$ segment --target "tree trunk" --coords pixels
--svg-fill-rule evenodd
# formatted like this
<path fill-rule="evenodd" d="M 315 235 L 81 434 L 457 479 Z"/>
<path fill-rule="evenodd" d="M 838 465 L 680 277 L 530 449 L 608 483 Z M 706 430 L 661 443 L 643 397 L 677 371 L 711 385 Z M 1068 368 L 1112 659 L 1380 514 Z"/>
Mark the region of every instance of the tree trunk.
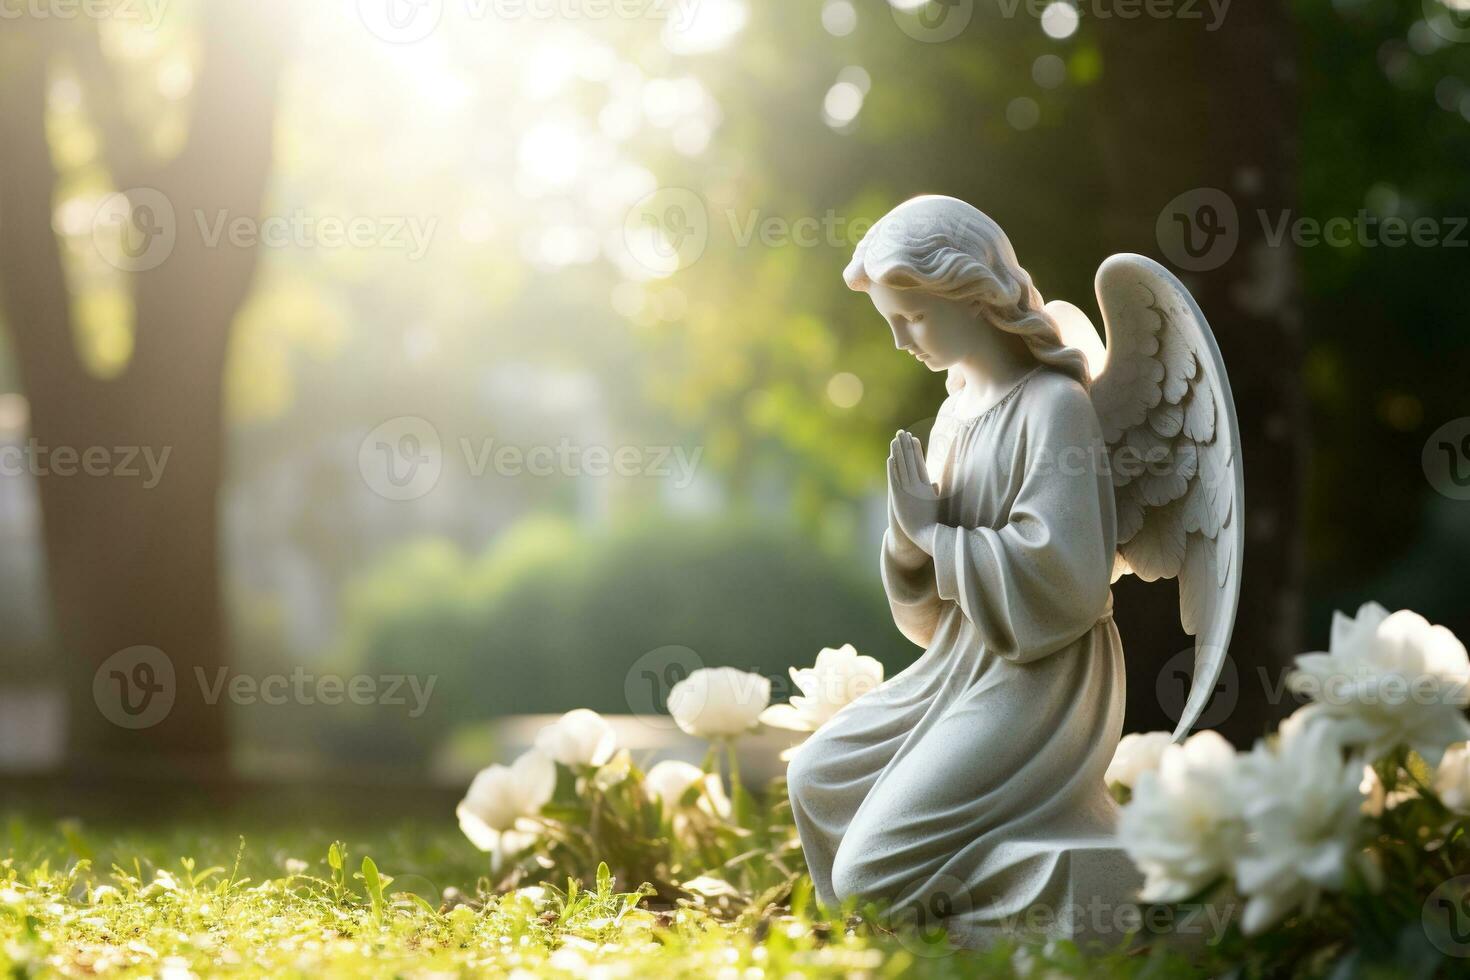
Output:
<path fill-rule="evenodd" d="M 224 775 L 229 763 L 228 694 L 215 686 L 227 659 L 219 574 L 218 506 L 223 448 L 222 389 L 230 325 L 248 292 L 258 262 L 255 250 L 206 244 L 195 228 L 195 213 L 259 218 L 269 169 L 283 18 L 277 5 L 231 3 L 208 4 L 202 17 L 203 51 L 186 146 L 175 160 L 150 167 L 120 113 L 115 84 L 90 25 L 33 23 L 10 29 L 29 36 L 9 39 L 0 103 L 0 284 L 29 404 L 49 581 L 68 697 L 70 765 L 77 773 L 151 777 Z M 63 57 L 81 75 L 88 111 L 104 140 L 103 154 L 119 190 L 146 188 L 167 200 L 173 216 L 132 214 L 133 219 L 173 221 L 177 238 L 161 264 L 131 273 L 136 325 L 133 356 L 120 377 L 99 380 L 85 370 L 72 344 L 71 303 L 52 220 L 57 178 L 43 124 L 49 71 Z M 58 451 L 108 461 L 90 473 L 55 456 Z"/>
<path fill-rule="evenodd" d="M 1208 32 L 1202 22 L 1177 19 L 1100 20 L 1104 73 L 1092 108 L 1110 196 L 1103 202 L 1105 234 L 1113 251 L 1145 251 L 1178 269 L 1179 243 L 1158 232 L 1165 209 L 1185 212 L 1202 236 L 1211 214 L 1198 211 L 1220 197 L 1191 192 L 1212 188 L 1222 191 L 1234 208 L 1239 244 L 1197 262 L 1194 274 L 1179 269 L 1211 323 L 1227 365 L 1243 431 L 1246 539 L 1240 609 L 1225 675 L 1200 727 L 1219 728 L 1239 744 L 1259 736 L 1292 707 L 1272 696 L 1291 657 L 1300 651 L 1303 537 L 1301 503 L 1307 428 L 1301 381 L 1300 311 L 1295 258 L 1287 249 L 1268 247 L 1259 211 L 1278 215 L 1295 201 L 1296 112 L 1291 25 L 1281 3 L 1233 5 L 1218 30 Z M 1130 659 L 1129 730 L 1172 729 L 1187 688 L 1188 638 L 1179 630 L 1176 589 L 1126 580 L 1118 585 L 1119 624 Z M 1233 224 L 1228 209 L 1216 210 L 1221 223 Z M 1175 217 L 1165 214 L 1164 228 L 1175 227 Z"/>

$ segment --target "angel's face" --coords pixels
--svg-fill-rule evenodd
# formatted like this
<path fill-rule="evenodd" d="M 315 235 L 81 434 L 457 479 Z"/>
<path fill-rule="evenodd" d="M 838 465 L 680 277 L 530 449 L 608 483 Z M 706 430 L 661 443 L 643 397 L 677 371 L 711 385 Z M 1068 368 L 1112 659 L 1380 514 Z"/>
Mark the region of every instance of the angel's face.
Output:
<path fill-rule="evenodd" d="M 946 371 L 974 352 L 980 315 L 975 304 L 938 297 L 918 289 L 899 289 L 873 282 L 868 289 L 868 294 L 875 307 L 889 324 L 897 348 L 909 352 L 933 372 Z"/>

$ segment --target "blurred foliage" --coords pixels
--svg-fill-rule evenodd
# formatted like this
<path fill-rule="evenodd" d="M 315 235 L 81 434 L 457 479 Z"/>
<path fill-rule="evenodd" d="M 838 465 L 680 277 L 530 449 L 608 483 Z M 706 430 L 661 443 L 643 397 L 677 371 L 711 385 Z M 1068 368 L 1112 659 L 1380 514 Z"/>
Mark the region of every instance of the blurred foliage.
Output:
<path fill-rule="evenodd" d="M 310 662 L 323 652 L 286 630 L 287 560 L 320 570 L 331 623 L 345 582 L 356 579 L 340 647 L 349 658 L 441 671 L 465 697 L 455 716 L 586 703 L 612 710 L 630 655 L 680 641 L 711 659 L 778 671 L 823 645 L 853 639 L 884 658 L 902 649 L 878 599 L 864 510 L 881 488 L 883 445 L 899 425 L 922 431 L 943 395 L 942 382 L 894 354 L 882 321 L 840 279 L 863 225 L 911 194 L 937 190 L 972 199 L 1002 222 L 1046 296 L 1090 305 L 1091 275 L 1104 254 L 1097 204 L 1106 184 L 1089 97 L 1109 70 L 1098 38 L 1109 25 L 1087 15 L 1068 39 L 1050 39 L 1030 15 L 979 2 L 971 25 L 950 43 L 922 44 L 905 34 L 887 0 L 855 0 L 853 30 L 837 37 L 823 27 L 822 5 L 757 1 L 730 44 L 698 55 L 671 53 L 656 19 L 450 22 L 421 44 L 384 45 L 338 4 L 300 7 L 296 53 L 281 87 L 269 213 L 276 216 L 416 218 L 434 229 L 423 256 L 396 248 L 272 247 L 234 337 L 226 397 L 232 421 L 231 502 L 248 504 L 232 537 L 234 572 L 249 580 L 236 631 L 243 663 L 253 669 Z M 1307 388 L 1314 410 L 1310 466 L 1310 634 L 1321 633 L 1328 610 L 1375 596 L 1470 634 L 1462 595 L 1466 507 L 1433 494 L 1418 465 L 1428 433 L 1466 411 L 1465 249 L 1302 248 Z M 1470 45 L 1446 42 L 1425 20 L 1452 15 L 1435 0 L 1291 0 L 1299 56 L 1288 72 L 1300 83 L 1300 215 L 1321 220 L 1366 209 L 1410 217 L 1470 215 Z M 569 433 L 605 444 L 698 443 L 720 495 L 700 512 L 750 510 L 754 524 L 789 522 L 828 552 L 858 555 L 855 567 L 753 534 L 731 534 L 746 551 L 720 564 L 717 535 L 596 559 L 671 497 L 645 484 L 611 494 L 596 519 L 621 529 L 574 554 L 564 526 L 495 539 L 527 514 L 568 515 L 585 506 L 577 486 L 484 480 L 469 494 L 383 508 L 355 474 L 358 443 L 377 422 L 403 413 L 432 419 L 450 444 L 461 433 L 526 444 Z M 61 180 L 55 205 L 86 363 L 100 374 L 124 369 L 133 341 L 127 278 L 100 259 L 91 227 L 99 200 L 113 189 L 98 112 L 73 69 L 60 64 L 47 119 Z M 121 82 L 114 103 L 154 153 L 178 147 L 200 55 L 192 31 L 201 0 L 179 0 L 156 31 L 106 17 L 96 24 Z M 655 186 L 690 189 L 705 207 L 709 233 L 700 258 L 667 278 L 628 261 L 621 242 L 630 204 Z M 824 121 L 824 99 L 840 80 L 865 90 L 852 122 Z M 1037 123 L 1017 128 L 1007 110 L 1019 98 L 1035 102 Z M 0 388 L 21 385 L 0 343 Z M 558 404 L 558 378 L 592 392 Z M 800 221 L 818 222 L 814 243 L 794 240 Z M 594 693 L 559 694 L 568 676 Z M 376 591 L 357 573 L 379 567 Z"/>
<path fill-rule="evenodd" d="M 1463 603 L 1464 554 L 1452 555 L 1435 543 L 1470 533 L 1470 511 L 1433 493 L 1421 470 L 1420 457 L 1427 438 L 1441 425 L 1468 412 L 1464 381 L 1470 374 L 1470 315 L 1459 293 L 1470 264 L 1470 230 L 1463 230 L 1458 247 L 1364 246 L 1301 248 L 1306 298 L 1305 323 L 1310 344 L 1305 381 L 1313 403 L 1309 543 L 1313 606 L 1308 633 L 1321 632 L 1332 607 L 1350 607 L 1372 595 L 1393 608 L 1410 605 L 1464 635 L 1470 632 L 1470 612 Z M 1463 175 L 1470 152 L 1470 44 L 1454 43 L 1450 6 L 1379 0 L 1296 0 L 1292 6 L 1301 24 L 1301 214 L 1321 220 L 1367 211 L 1377 217 L 1470 218 L 1470 188 Z M 1403 572 L 1418 567 L 1424 572 L 1409 589 Z"/>
<path fill-rule="evenodd" d="M 634 667 L 644 655 L 671 645 L 688 648 L 703 666 L 735 666 L 769 675 L 777 701 L 791 690 L 787 667 L 810 662 L 820 648 L 852 642 L 884 663 L 890 677 L 917 653 L 894 629 L 879 585 L 840 556 L 830 556 L 803 539 L 795 529 L 743 521 L 646 523 L 596 534 L 550 518 L 536 518 L 512 529 L 481 555 L 468 555 L 443 540 L 415 542 L 373 564 L 348 586 L 344 640 L 332 666 L 343 673 L 435 675 L 431 706 L 421 719 L 383 708 L 362 709 L 320 737 L 343 755 L 388 761 L 421 760 L 455 727 L 505 714 L 558 712 L 575 705 L 613 714 L 664 706 L 630 704 L 629 686 L 642 683 Z"/>

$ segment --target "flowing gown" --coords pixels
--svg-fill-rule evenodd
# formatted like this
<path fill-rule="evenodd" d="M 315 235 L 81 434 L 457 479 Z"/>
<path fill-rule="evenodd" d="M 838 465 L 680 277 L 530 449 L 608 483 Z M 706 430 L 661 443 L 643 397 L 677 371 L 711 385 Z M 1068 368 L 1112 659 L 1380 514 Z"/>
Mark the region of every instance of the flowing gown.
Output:
<path fill-rule="evenodd" d="M 1062 855 L 1078 841 L 1110 840 L 1115 809 L 1102 780 L 1121 733 L 1124 685 L 1122 648 L 1112 617 L 1110 582 L 1115 550 L 1114 498 L 1097 417 L 1085 388 L 1059 372 L 1037 367 L 991 409 L 976 417 L 956 417 L 948 400 L 936 420 L 925 458 L 943 501 L 933 559 L 914 546 L 891 516 L 882 551 L 882 577 L 897 626 L 925 651 L 914 664 L 839 712 L 796 752 L 787 775 L 797 825 L 819 899 L 830 905 L 853 897 L 943 917 L 956 941 L 1006 928 L 1036 906 L 1064 902 L 1069 871 Z"/>

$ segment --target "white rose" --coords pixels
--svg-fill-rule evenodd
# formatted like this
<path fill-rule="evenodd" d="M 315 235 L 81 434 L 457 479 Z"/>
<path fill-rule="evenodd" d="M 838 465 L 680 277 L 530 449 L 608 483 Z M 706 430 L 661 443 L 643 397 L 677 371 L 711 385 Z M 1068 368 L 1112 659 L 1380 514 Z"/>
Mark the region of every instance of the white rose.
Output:
<path fill-rule="evenodd" d="M 676 723 L 686 733 L 705 738 L 729 737 L 744 733 L 752 727 L 769 703 L 770 683 L 766 677 L 730 667 L 696 669 L 689 677 L 675 685 L 668 698 L 668 708 Z"/>
<path fill-rule="evenodd" d="M 535 839 L 537 828 L 535 823 L 526 819 L 535 816 L 550 799 L 555 788 L 556 770 L 550 758 L 533 749 L 522 754 L 510 766 L 495 764 L 478 773 L 456 810 L 461 830 L 478 849 L 493 854 L 493 867 L 498 869 L 503 859 L 529 846 Z"/>
<path fill-rule="evenodd" d="M 1463 645 L 1444 627 L 1431 625 L 1421 616 L 1405 609 L 1392 614 L 1373 602 L 1361 607 L 1355 619 L 1339 614 L 1334 619 L 1328 653 L 1309 653 L 1296 658 L 1297 671 L 1291 677 L 1291 689 L 1314 699 L 1301 713 L 1305 724 L 1326 723 L 1342 744 L 1363 747 L 1371 763 L 1405 744 L 1436 765 L 1447 745 L 1470 738 L 1470 725 L 1463 712 L 1470 700 L 1470 660 Z"/>
<path fill-rule="evenodd" d="M 603 765 L 611 758 L 616 748 L 616 735 L 610 724 L 594 711 L 583 708 L 569 711 L 553 723 L 542 728 L 535 737 L 535 745 L 538 750 L 553 760 L 569 767 Z"/>
<path fill-rule="evenodd" d="M 1144 771 L 1135 782 L 1130 802 L 1121 809 L 1118 830 L 1120 842 L 1146 879 L 1141 896 L 1146 902 L 1175 902 L 1184 900 L 1226 874 L 1243 838 L 1239 807 L 1240 801 L 1234 785 L 1237 756 L 1230 744 L 1215 731 L 1201 731 L 1181 744 L 1167 746 L 1162 753 L 1157 771 Z"/>
<path fill-rule="evenodd" d="M 682 798 L 692 786 L 702 783 L 703 789 L 696 805 L 710 816 L 728 817 L 731 812 L 731 805 L 718 774 L 706 772 L 697 766 L 678 760 L 665 760 L 656 764 L 649 770 L 644 779 L 645 790 L 648 795 L 661 801 L 666 814 L 671 814 L 679 809 Z"/>
<path fill-rule="evenodd" d="M 1240 761 L 1236 780 L 1249 843 L 1236 857 L 1234 868 L 1238 889 L 1249 898 L 1242 920 L 1242 931 L 1254 935 L 1274 925 L 1302 904 L 1312 907 L 1322 889 L 1340 889 L 1358 847 L 1364 824 L 1361 815 L 1363 760 L 1357 757 L 1346 759 L 1331 730 L 1325 725 L 1303 725 L 1273 745 L 1262 741 Z"/>
<path fill-rule="evenodd" d="M 1460 742 L 1446 751 L 1437 768 L 1434 779 L 1434 790 L 1446 806 L 1457 813 L 1470 814 L 1470 744 Z"/>
<path fill-rule="evenodd" d="M 1169 732 L 1131 733 L 1123 737 L 1105 774 L 1105 782 L 1108 786 L 1119 785 L 1131 790 L 1142 773 L 1158 770 L 1164 752 L 1173 741 Z"/>
<path fill-rule="evenodd" d="M 825 648 L 820 651 L 812 668 L 789 669 L 793 682 L 803 694 L 791 697 L 789 704 L 775 705 L 765 710 L 758 719 L 764 724 L 788 730 L 810 732 L 819 728 L 843 707 L 882 684 L 884 671 L 881 663 L 873 657 L 858 654 L 851 643 L 838 648 Z"/>

